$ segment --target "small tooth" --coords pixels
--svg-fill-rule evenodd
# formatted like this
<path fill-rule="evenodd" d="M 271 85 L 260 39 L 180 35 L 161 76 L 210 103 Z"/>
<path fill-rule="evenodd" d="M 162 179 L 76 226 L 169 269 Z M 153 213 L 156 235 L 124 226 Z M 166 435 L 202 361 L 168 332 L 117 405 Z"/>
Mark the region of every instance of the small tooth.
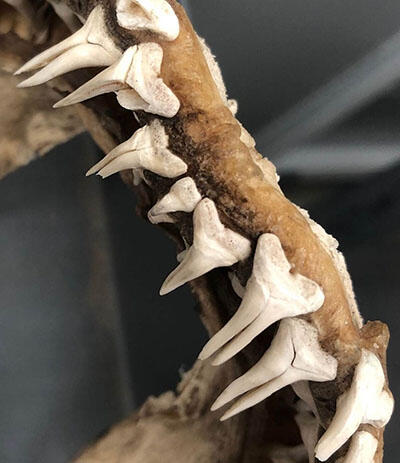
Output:
<path fill-rule="evenodd" d="M 281 388 L 299 381 L 310 380 L 319 382 L 331 380 L 336 378 L 337 360 L 322 350 L 318 342 L 318 331 L 308 323 L 300 319 L 290 318 L 281 321 L 278 332 L 270 348 L 257 364 L 244 375 L 237 380 L 222 393 L 222 398 L 217 399 L 214 409 L 218 408 L 239 395 L 247 392 L 220 418 L 224 420 L 252 406 L 265 399 Z"/>
<path fill-rule="evenodd" d="M 167 40 L 175 40 L 179 34 L 179 21 L 172 7 L 164 0 L 117 0 L 116 6 L 117 20 L 119 25 L 124 28 L 130 30 L 150 30 L 160 35 Z"/>
<path fill-rule="evenodd" d="M 308 381 L 300 381 L 292 384 L 292 388 L 297 396 L 301 399 L 302 402 L 306 403 L 310 410 L 313 412 L 314 416 L 319 417 L 319 414 L 313 397 L 311 391 L 310 386 Z"/>
<path fill-rule="evenodd" d="M 117 59 L 121 56 L 121 52 L 114 45 L 105 28 L 102 6 L 97 6 L 92 11 L 83 27 L 72 35 L 58 44 L 41 53 L 29 61 L 18 70 L 15 74 L 19 74 L 37 69 L 46 66 L 44 69 L 22 83 L 20 86 L 26 86 L 37 85 L 64 73 L 84 67 L 103 66 L 112 64 Z"/>
<path fill-rule="evenodd" d="M 193 244 L 189 249 L 182 262 L 166 279 L 160 291 L 161 295 L 167 294 L 182 285 L 218 267 L 228 267 L 248 257 L 251 249 L 249 240 L 224 226 L 219 219 L 218 212 L 214 202 L 209 199 L 203 199 L 197 206 L 193 215 L 193 221 L 194 233 Z"/>
<path fill-rule="evenodd" d="M 314 452 L 315 446 L 318 440 L 319 424 L 318 419 L 310 413 L 303 411 L 295 415 L 295 420 L 299 428 L 302 440 L 306 448 L 308 455 L 309 463 L 315 463 L 315 456 Z"/>
<path fill-rule="evenodd" d="M 357 430 L 360 425 L 364 423 L 372 424 L 376 427 L 383 427 L 389 420 L 393 410 L 393 398 L 383 389 L 385 384 L 385 376 L 380 362 L 376 355 L 363 348 L 360 361 L 356 368 L 350 389 L 338 398 L 337 403 L 336 412 L 329 427 L 319 441 L 316 447 L 316 457 L 321 461 L 325 461 L 343 445 Z"/>
<path fill-rule="evenodd" d="M 241 304 L 233 317 L 206 345 L 201 353 L 199 358 L 204 360 L 222 349 L 217 356 L 214 364 L 220 364 L 229 359 L 241 350 L 263 331 L 277 321 L 284 318 L 296 316 L 316 311 L 322 306 L 324 299 L 323 292 L 316 283 L 299 274 L 292 274 L 290 265 L 287 260 L 279 240 L 274 234 L 263 234 L 258 241 L 254 261 L 252 274 L 247 284 L 245 293 Z"/>
<path fill-rule="evenodd" d="M 104 178 L 123 170 L 132 169 L 143 169 L 151 171 L 161 176 L 171 178 L 179 176 L 183 174 L 187 171 L 187 165 L 177 156 L 172 153 L 168 148 L 168 137 L 160 121 L 154 120 L 148 125 L 136 131 L 130 139 L 118 146 L 113 150 L 98 163 L 88 171 L 87 176 L 96 173 Z"/>
<path fill-rule="evenodd" d="M 378 446 L 378 442 L 376 438 L 370 433 L 365 431 L 360 431 L 355 434 L 352 438 L 350 446 L 348 451 L 342 463 L 374 463 L 376 451 Z"/>
<path fill-rule="evenodd" d="M 228 272 L 228 275 L 231 281 L 232 287 L 237 296 L 242 299 L 245 293 L 245 289 L 240 282 L 237 276 L 232 272 Z"/>
<path fill-rule="evenodd" d="M 202 198 L 193 179 L 188 176 L 177 181 L 166 195 L 158 201 L 148 213 L 149 221 L 155 224 L 159 223 L 164 220 L 168 213 L 180 211 L 189 213 L 193 211 Z"/>

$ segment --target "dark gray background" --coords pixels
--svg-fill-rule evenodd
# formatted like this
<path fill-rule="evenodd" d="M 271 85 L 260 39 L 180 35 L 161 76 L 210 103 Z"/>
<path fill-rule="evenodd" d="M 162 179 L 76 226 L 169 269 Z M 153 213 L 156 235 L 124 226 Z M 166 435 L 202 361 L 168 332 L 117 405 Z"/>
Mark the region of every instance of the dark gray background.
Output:
<path fill-rule="evenodd" d="M 134 216 L 134 197 L 116 177 L 102 182 L 97 178 L 84 178 L 84 173 L 100 156 L 90 139 L 84 134 L 0 182 L 0 461 L 7 463 L 65 463 L 84 445 L 140 404 L 150 394 L 157 394 L 176 385 L 180 368 L 188 369 L 207 338 L 194 310 L 194 303 L 186 287 L 160 299 L 157 292 L 165 276 L 176 264 L 174 247 L 160 231 Z M 399 300 L 400 224 L 399 103 L 397 85 L 380 86 L 351 111 L 333 119 L 317 134 L 310 129 L 305 139 L 270 154 L 281 170 L 283 191 L 338 238 L 349 263 L 362 313 L 366 319 L 380 319 L 390 324 L 392 339 L 389 351 L 389 371 L 393 393 L 399 392 Z M 199 33 L 207 38 L 223 69 L 230 95 L 240 101 L 239 118 L 260 141 L 259 150 L 269 156 L 271 147 L 264 140 L 272 122 L 307 96 L 398 31 L 400 23 L 399 1 L 279 1 L 196 0 L 187 3 Z M 396 413 L 386 433 L 386 463 L 397 463 L 399 454 L 396 442 L 400 421 Z"/>

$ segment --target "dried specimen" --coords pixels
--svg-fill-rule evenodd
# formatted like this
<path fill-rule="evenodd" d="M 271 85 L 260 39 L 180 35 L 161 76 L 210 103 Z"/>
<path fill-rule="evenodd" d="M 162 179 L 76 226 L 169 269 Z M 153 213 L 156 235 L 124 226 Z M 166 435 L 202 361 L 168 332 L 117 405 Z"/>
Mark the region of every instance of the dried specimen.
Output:
<path fill-rule="evenodd" d="M 168 461 L 267 461 L 288 463 L 306 461 L 382 462 L 383 430 L 393 410 L 393 399 L 388 388 L 385 367 L 388 330 L 380 321 L 364 324 L 358 311 L 343 256 L 336 249 L 338 243 L 282 194 L 274 167 L 257 153 L 252 138 L 235 118 L 236 103 L 228 99 L 219 68 L 203 41 L 197 37 L 182 7 L 174 0 L 127 0 L 87 2 L 69 0 L 66 4 L 85 25 L 68 38 L 31 59 L 16 72 L 38 71 L 18 86 L 25 87 L 41 84 L 67 72 L 93 66 L 106 68 L 78 88 L 67 75 L 64 79 L 76 89 L 54 106 L 59 107 L 84 102 L 89 105 L 90 98 L 112 92 L 130 120 L 141 127 L 129 134 L 121 118 L 119 135 L 108 126 L 103 130 L 120 143 L 113 150 L 101 143 L 109 154 L 88 172 L 106 177 L 122 170 L 125 182 L 136 186 L 142 201 L 142 213 L 153 223 L 169 222 L 169 231 L 178 244 L 180 265 L 165 280 L 160 292 L 164 295 L 189 281 L 202 306 L 202 318 L 212 337 L 201 353 L 200 360 L 185 379 L 177 398 L 168 394 L 148 403 L 132 420 L 118 427 L 85 454 L 77 462 Z M 219 414 L 208 410 L 222 388 L 226 388 L 212 406 L 213 411 L 236 399 L 229 410 Z M 99 107 L 87 125 L 92 132 L 98 131 Z M 54 10 L 69 24 L 71 15 L 59 7 Z M 207 359 L 217 366 L 234 357 L 231 363 L 211 370 Z M 233 419 L 227 419 L 261 402 L 259 406 Z"/>

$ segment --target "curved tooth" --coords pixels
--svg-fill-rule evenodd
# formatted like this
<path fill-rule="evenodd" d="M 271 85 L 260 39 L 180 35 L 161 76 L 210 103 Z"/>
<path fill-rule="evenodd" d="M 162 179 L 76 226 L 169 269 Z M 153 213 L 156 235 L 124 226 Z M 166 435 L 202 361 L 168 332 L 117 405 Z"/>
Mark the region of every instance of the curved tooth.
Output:
<path fill-rule="evenodd" d="M 179 180 L 171 187 L 170 191 L 153 206 L 148 213 L 149 220 L 154 224 L 162 222 L 168 213 L 180 211 L 189 213 L 193 211 L 202 198 L 193 179 L 189 177 L 186 177 Z"/>
<path fill-rule="evenodd" d="M 259 334 L 278 320 L 314 312 L 322 306 L 324 299 L 323 292 L 316 283 L 299 274 L 292 274 L 290 265 L 286 257 L 279 240 L 274 234 L 263 234 L 258 241 L 254 261 L 252 274 L 247 284 L 245 293 L 241 304 L 233 317 L 206 345 L 198 357 L 202 360 L 206 359 L 222 348 L 212 364 L 218 365 L 228 360 L 246 346 Z"/>
<path fill-rule="evenodd" d="M 365 431 L 360 431 L 355 434 L 352 438 L 350 446 L 348 451 L 342 463 L 374 463 L 374 459 L 376 451 L 378 446 L 378 442 L 376 438 L 370 433 Z"/>
<path fill-rule="evenodd" d="M 250 369 L 246 374 L 236 380 L 222 393 L 213 406 L 213 410 L 221 407 L 231 400 L 242 394 L 248 392 L 241 398 L 222 416 L 221 420 L 225 420 L 265 399 L 281 388 L 298 381 L 309 380 L 320 382 L 335 379 L 337 370 L 337 361 L 321 349 L 318 340 L 318 331 L 308 323 L 300 319 L 291 318 L 282 320 L 278 332 L 269 349 L 255 366 Z"/>
<path fill-rule="evenodd" d="M 20 83 L 18 86 L 23 87 L 38 85 L 64 73 L 85 67 L 100 66 L 106 66 L 111 64 L 121 56 L 121 52 L 114 44 L 112 40 L 109 36 L 105 26 L 102 7 L 97 5 L 92 11 L 82 28 L 69 37 L 58 44 L 41 53 L 29 61 L 18 70 L 15 74 L 20 74 L 24 72 L 31 71 L 45 66 L 43 69 L 33 76 Z"/>
<path fill-rule="evenodd" d="M 203 275 L 213 269 L 219 267 L 225 267 L 230 266 L 248 257 L 251 250 L 250 243 L 248 239 L 225 227 L 221 222 L 219 218 L 217 209 L 213 201 L 207 198 L 200 201 L 195 210 L 193 216 L 193 221 L 194 233 L 193 244 L 188 250 L 182 262 L 166 279 L 160 291 L 161 295 L 167 294 L 185 283 Z"/>
<path fill-rule="evenodd" d="M 315 446 L 318 440 L 319 424 L 318 419 L 310 413 L 306 411 L 302 411 L 295 416 L 295 420 L 299 428 L 301 437 L 308 454 L 309 463 L 315 463 L 315 454 L 314 452 Z"/>
<path fill-rule="evenodd" d="M 177 156 L 172 153 L 168 148 L 168 137 L 160 121 L 154 120 L 148 125 L 136 131 L 130 139 L 119 145 L 88 171 L 86 175 L 90 175 L 96 173 L 104 178 L 123 170 L 132 169 L 146 169 L 164 177 L 171 178 L 184 174 L 187 170 L 187 165 Z"/>
<path fill-rule="evenodd" d="M 122 27 L 129 30 L 149 30 L 158 34 L 167 40 L 175 40 L 179 34 L 179 21 L 172 7 L 164 0 L 118 0 L 116 4 L 116 11 L 118 24 Z"/>
<path fill-rule="evenodd" d="M 228 272 L 228 276 L 231 282 L 232 287 L 237 296 L 242 299 L 245 293 L 245 289 L 240 282 L 238 278 L 235 274 L 234 272 Z"/>
<path fill-rule="evenodd" d="M 380 362 L 376 355 L 363 348 L 360 361 L 356 368 L 350 389 L 339 397 L 337 401 L 336 413 L 329 427 L 319 441 L 316 447 L 316 457 L 321 461 L 325 461 L 343 445 L 357 430 L 360 425 L 364 423 L 371 424 L 377 427 L 383 427 L 389 420 L 393 410 L 393 398 L 383 389 L 385 384 L 385 376 Z"/>
<path fill-rule="evenodd" d="M 173 93 L 164 83 L 159 76 L 163 57 L 162 47 L 155 43 L 145 43 L 127 49 L 119 61 L 97 75 L 68 96 L 56 103 L 54 107 L 65 106 L 81 102 L 98 95 L 111 92 L 116 92 L 118 101 L 123 108 L 131 110 L 141 110 L 166 117 L 172 117 L 178 112 L 180 105 L 179 101 Z"/>

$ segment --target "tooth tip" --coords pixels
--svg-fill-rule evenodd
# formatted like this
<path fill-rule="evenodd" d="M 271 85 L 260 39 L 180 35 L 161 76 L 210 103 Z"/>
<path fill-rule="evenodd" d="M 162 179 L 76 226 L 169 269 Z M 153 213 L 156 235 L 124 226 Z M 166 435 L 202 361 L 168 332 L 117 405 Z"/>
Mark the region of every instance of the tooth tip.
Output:
<path fill-rule="evenodd" d="M 61 100 L 57 102 L 53 105 L 54 110 L 55 109 L 59 108 L 63 106 L 64 106 L 63 101 L 64 100 Z"/>
<path fill-rule="evenodd" d="M 25 88 L 30 86 L 28 81 L 29 79 L 22 81 L 18 83 L 16 87 L 19 88 Z"/>

